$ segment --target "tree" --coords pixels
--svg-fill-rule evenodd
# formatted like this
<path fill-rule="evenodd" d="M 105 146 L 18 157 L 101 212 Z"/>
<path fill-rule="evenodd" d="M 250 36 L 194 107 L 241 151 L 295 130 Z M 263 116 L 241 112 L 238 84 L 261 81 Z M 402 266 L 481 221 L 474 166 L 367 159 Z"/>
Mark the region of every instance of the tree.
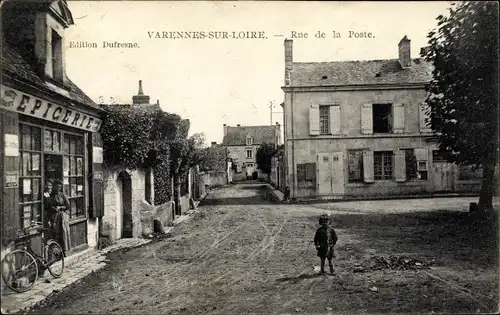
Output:
<path fill-rule="evenodd" d="M 449 11 L 449 16 L 438 16 L 438 29 L 429 32 L 429 47 L 421 56 L 434 65 L 433 78 L 426 88 L 428 95 L 426 101 L 429 106 L 430 124 L 438 140 L 440 149 L 448 153 L 448 160 L 459 165 L 470 165 L 483 168 L 483 177 L 479 201 L 480 210 L 492 209 L 492 200 L 494 181 L 494 172 L 498 157 L 498 11 L 498 4 L 494 2 L 463 2 L 458 4 L 453 4 Z"/>
<path fill-rule="evenodd" d="M 256 161 L 258 169 L 262 171 L 264 173 L 268 175 L 268 179 L 271 172 L 271 160 L 272 156 L 276 153 L 277 149 L 275 144 L 271 143 L 262 143 L 257 150 L 256 155 Z"/>

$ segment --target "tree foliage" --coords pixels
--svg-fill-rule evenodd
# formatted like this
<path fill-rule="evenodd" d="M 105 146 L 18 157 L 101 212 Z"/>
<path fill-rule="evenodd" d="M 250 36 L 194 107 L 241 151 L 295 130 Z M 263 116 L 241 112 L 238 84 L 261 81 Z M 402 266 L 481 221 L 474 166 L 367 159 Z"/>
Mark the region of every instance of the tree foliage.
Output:
<path fill-rule="evenodd" d="M 258 148 L 256 154 L 256 161 L 258 169 L 262 171 L 264 173 L 269 175 L 271 172 L 271 159 L 273 155 L 277 152 L 277 147 L 272 143 L 262 143 Z"/>
<path fill-rule="evenodd" d="M 215 146 L 211 147 L 205 148 L 200 152 L 202 156 L 200 160 L 200 171 L 225 171 L 227 164 L 226 148 L 221 146 Z"/>
<path fill-rule="evenodd" d="M 182 119 L 179 115 L 158 111 L 152 111 L 120 106 L 105 106 L 106 111 L 101 129 L 101 133 L 103 140 L 104 158 L 107 165 L 123 166 L 132 169 L 153 167 L 155 175 L 155 203 L 161 204 L 171 199 L 172 193 L 171 177 L 183 174 L 192 166 L 199 162 L 201 156 L 198 152 L 202 147 L 205 140 L 203 134 L 196 134 L 188 138 L 190 124 L 188 119 Z"/>
<path fill-rule="evenodd" d="M 430 117 L 430 124 L 438 139 L 440 149 L 449 153 L 449 161 L 462 165 L 483 166 L 483 179 L 482 196 L 491 201 L 485 194 L 491 194 L 492 177 L 497 160 L 498 136 L 498 4 L 494 2 L 462 2 L 449 8 L 449 16 L 438 16 L 438 28 L 429 33 L 429 49 L 421 56 L 434 65 L 433 78 L 427 88 L 428 96 L 426 101 L 429 105 Z"/>

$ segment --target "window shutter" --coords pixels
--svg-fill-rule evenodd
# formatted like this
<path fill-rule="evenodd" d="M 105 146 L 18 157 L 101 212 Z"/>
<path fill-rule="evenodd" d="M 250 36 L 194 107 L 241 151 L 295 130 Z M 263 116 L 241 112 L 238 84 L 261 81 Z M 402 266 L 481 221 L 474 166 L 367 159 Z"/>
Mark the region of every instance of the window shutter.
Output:
<path fill-rule="evenodd" d="M 429 116 L 426 112 L 428 108 L 428 105 L 425 103 L 421 103 L 419 107 L 420 109 L 419 113 L 420 127 L 420 132 L 425 133 L 431 132 L 432 131 L 430 127 L 430 126 L 427 125 L 426 120 L 427 118 L 428 120 Z"/>
<path fill-rule="evenodd" d="M 400 103 L 398 104 L 394 104 L 393 107 L 393 116 L 394 122 L 393 129 L 394 133 L 404 133 L 405 116 L 404 113 L 404 104 Z"/>
<path fill-rule="evenodd" d="M 366 103 L 362 104 L 361 111 L 361 130 L 362 134 L 372 134 L 373 132 L 373 123 L 372 108 L 372 104 Z"/>
<path fill-rule="evenodd" d="M 340 109 L 340 105 L 334 105 L 330 107 L 330 130 L 333 135 L 340 135 L 341 131 L 341 126 Z"/>
<path fill-rule="evenodd" d="M 373 151 L 363 151 L 363 162 L 364 180 L 366 183 L 370 183 L 374 182 L 374 176 Z"/>
<path fill-rule="evenodd" d="M 320 134 L 319 113 L 319 105 L 315 104 L 310 105 L 309 114 L 309 129 L 310 135 L 318 135 Z"/>
<path fill-rule="evenodd" d="M 89 141 L 89 149 L 90 155 L 92 159 L 90 163 L 91 167 L 89 175 L 90 179 L 89 188 L 90 186 L 91 203 L 89 209 L 90 213 L 90 217 L 96 218 L 104 216 L 104 199 L 103 166 L 103 154 L 102 141 L 101 137 L 99 133 L 92 133 L 91 137 L 91 141 Z"/>
<path fill-rule="evenodd" d="M 405 151 L 401 150 L 397 150 L 394 152 L 395 166 L 395 178 L 396 182 L 402 182 L 406 181 L 406 172 Z"/>
<path fill-rule="evenodd" d="M 415 149 L 415 156 L 417 161 L 427 161 L 428 159 L 428 149 L 426 148 L 418 148 L 420 149 Z"/>
<path fill-rule="evenodd" d="M 20 224 L 19 209 L 19 188 L 9 181 L 9 187 L 6 187 L 7 183 L 7 177 L 11 180 L 17 178 L 17 185 L 19 185 L 19 156 L 6 156 L 4 151 L 6 146 L 5 139 L 5 134 L 19 135 L 19 123 L 17 113 L 7 111 L 0 109 L 0 131 L 1 136 L 0 145 L 0 163 L 1 175 L 0 184 L 2 185 L 3 193 L 0 199 L 1 220 L 2 232 L 1 234 L 4 241 L 9 241 L 17 238 L 19 229 L 21 228 Z M 18 138 L 18 145 L 20 142 Z"/>

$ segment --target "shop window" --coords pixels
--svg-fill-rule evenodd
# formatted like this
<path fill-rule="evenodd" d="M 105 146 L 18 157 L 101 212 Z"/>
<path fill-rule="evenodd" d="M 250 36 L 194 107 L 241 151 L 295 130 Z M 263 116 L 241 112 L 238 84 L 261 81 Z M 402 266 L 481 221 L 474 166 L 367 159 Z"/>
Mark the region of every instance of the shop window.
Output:
<path fill-rule="evenodd" d="M 85 216 L 84 205 L 85 188 L 84 151 L 84 143 L 83 136 L 66 133 L 64 133 L 63 158 L 63 176 L 64 192 L 70 202 L 70 218 Z"/>
<path fill-rule="evenodd" d="M 363 182 L 363 151 L 359 150 L 355 150 L 357 151 L 349 151 L 348 154 L 348 164 L 349 182 Z"/>
<path fill-rule="evenodd" d="M 393 179 L 393 151 L 380 151 L 378 152 L 374 152 L 374 180 L 389 180 Z"/>
<path fill-rule="evenodd" d="M 41 153 L 41 128 L 24 124 L 20 124 L 20 130 L 21 134 L 20 141 L 20 156 L 19 161 L 20 165 L 19 188 L 20 208 L 19 213 L 20 227 L 27 227 L 31 225 L 31 221 L 43 222 L 42 203 L 42 170 Z"/>
<path fill-rule="evenodd" d="M 44 135 L 44 151 L 61 152 L 61 132 L 56 130 L 46 129 L 45 128 Z"/>

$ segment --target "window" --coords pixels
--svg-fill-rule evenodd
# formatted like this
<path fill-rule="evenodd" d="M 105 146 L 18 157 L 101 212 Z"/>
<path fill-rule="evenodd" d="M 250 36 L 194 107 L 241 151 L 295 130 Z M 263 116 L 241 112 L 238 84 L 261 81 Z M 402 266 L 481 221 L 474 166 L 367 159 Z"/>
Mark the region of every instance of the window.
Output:
<path fill-rule="evenodd" d="M 303 164 L 297 164 L 297 181 L 302 183 L 307 182 L 310 184 L 315 184 L 316 182 L 316 163 L 305 163 Z"/>
<path fill-rule="evenodd" d="M 253 140 L 251 136 L 248 136 L 246 139 L 246 145 L 251 145 L 253 144 Z"/>
<path fill-rule="evenodd" d="M 151 167 L 150 167 L 146 170 L 145 175 L 145 199 L 149 204 L 153 204 L 153 182 L 152 180 L 153 172 Z"/>
<path fill-rule="evenodd" d="M 253 150 L 251 149 L 247 149 L 246 152 L 246 158 L 247 158 L 249 159 L 253 157 Z"/>
<path fill-rule="evenodd" d="M 20 156 L 19 161 L 20 165 L 19 188 L 20 207 L 19 214 L 20 226 L 24 228 L 30 226 L 32 221 L 43 222 L 42 205 L 42 188 L 41 141 L 41 128 L 24 124 L 20 124 L 21 137 L 20 138 Z"/>
<path fill-rule="evenodd" d="M 393 151 L 380 151 L 378 152 L 374 152 L 374 180 L 391 180 L 393 177 Z"/>
<path fill-rule="evenodd" d="M 421 180 L 427 180 L 428 178 L 428 172 L 427 161 L 418 161 L 418 167 L 417 165 L 418 175 L 418 179 Z"/>
<path fill-rule="evenodd" d="M 84 174 L 84 141 L 83 136 L 74 134 L 64 133 L 63 160 L 63 174 L 64 194 L 68 197 L 70 204 L 70 218 L 80 217 L 85 215 L 84 208 L 84 183 L 85 179 Z"/>
<path fill-rule="evenodd" d="M 52 29 L 52 40 L 51 38 L 52 44 L 51 42 L 52 48 L 52 77 L 54 80 L 61 81 L 63 80 L 63 71 L 62 48 L 62 39 L 60 35 Z"/>
<path fill-rule="evenodd" d="M 393 120 L 392 113 L 392 104 L 373 104 L 372 111 L 373 109 L 373 133 L 392 133 L 392 124 Z"/>
<path fill-rule="evenodd" d="M 414 149 L 402 149 L 405 153 L 405 162 L 406 176 L 406 180 L 410 180 L 418 178 L 417 171 L 417 160 L 414 151 Z"/>
<path fill-rule="evenodd" d="M 363 151 L 359 150 L 355 151 L 349 151 L 348 154 L 348 174 L 349 182 L 362 182 L 363 180 Z"/>
<path fill-rule="evenodd" d="M 330 132 L 330 106 L 319 106 L 320 124 L 320 134 L 329 134 Z"/>

